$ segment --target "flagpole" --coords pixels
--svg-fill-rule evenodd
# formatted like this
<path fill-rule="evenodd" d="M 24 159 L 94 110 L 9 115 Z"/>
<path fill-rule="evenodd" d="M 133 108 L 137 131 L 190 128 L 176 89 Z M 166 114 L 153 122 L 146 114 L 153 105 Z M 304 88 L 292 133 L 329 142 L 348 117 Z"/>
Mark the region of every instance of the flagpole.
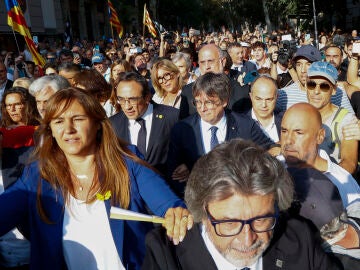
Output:
<path fill-rule="evenodd" d="M 145 14 L 146 8 L 146 4 L 145 2 L 144 7 L 143 22 L 143 37 L 145 37 Z"/>
<path fill-rule="evenodd" d="M 20 54 L 20 50 L 16 36 L 16 35 L 13 28 L 11 26 L 12 30 L 16 44 L 18 50 L 19 56 Z"/>

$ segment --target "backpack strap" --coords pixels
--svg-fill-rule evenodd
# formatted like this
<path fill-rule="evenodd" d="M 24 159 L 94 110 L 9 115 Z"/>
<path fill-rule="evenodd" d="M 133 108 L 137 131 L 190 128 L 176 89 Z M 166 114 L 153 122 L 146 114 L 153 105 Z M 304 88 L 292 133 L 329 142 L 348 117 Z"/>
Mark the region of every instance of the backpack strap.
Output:
<path fill-rule="evenodd" d="M 344 108 L 340 107 L 339 107 L 333 119 L 330 127 L 331 129 L 332 136 L 332 140 L 335 144 L 335 148 L 338 147 L 340 147 L 341 143 L 341 141 L 339 137 L 339 130 L 338 132 L 339 125 L 347 114 L 348 114 L 348 110 Z M 341 154 L 339 150 L 338 158 L 340 159 L 341 158 Z"/>

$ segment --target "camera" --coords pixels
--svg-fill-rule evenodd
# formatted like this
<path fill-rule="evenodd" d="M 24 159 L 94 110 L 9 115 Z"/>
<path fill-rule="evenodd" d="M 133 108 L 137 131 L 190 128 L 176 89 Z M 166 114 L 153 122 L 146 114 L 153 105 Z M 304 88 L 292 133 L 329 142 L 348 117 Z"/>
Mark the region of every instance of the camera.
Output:
<path fill-rule="evenodd" d="M 284 40 L 282 41 L 281 41 L 279 45 L 278 58 L 278 62 L 282 65 L 287 66 L 289 61 L 293 56 L 293 55 L 296 50 L 296 43 L 292 41 Z"/>

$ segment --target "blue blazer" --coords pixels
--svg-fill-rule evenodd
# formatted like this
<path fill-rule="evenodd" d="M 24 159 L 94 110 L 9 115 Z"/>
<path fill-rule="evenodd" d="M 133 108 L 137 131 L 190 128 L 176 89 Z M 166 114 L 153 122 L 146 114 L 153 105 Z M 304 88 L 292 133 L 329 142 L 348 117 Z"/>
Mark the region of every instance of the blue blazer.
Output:
<path fill-rule="evenodd" d="M 55 189 L 45 180 L 40 178 L 38 163 L 34 162 L 25 168 L 21 177 L 0 196 L 0 236 L 17 226 L 20 226 L 24 235 L 31 241 L 31 269 L 66 269 L 62 246 L 64 209 L 64 199 L 60 191 Z M 143 213 L 147 213 L 146 205 L 155 215 L 163 216 L 168 208 L 180 206 L 185 207 L 184 203 L 172 192 L 163 179 L 150 169 L 135 162 L 129 158 L 125 158 L 130 177 L 131 195 L 129 210 Z M 140 269 L 145 253 L 145 235 L 152 228 L 152 224 L 141 222 L 117 220 L 108 218 L 113 238 L 119 255 L 126 269 Z M 41 189 L 41 203 L 51 223 L 44 222 L 40 217 L 37 206 L 37 188 Z M 109 218 L 111 204 L 109 199 L 105 203 Z"/>

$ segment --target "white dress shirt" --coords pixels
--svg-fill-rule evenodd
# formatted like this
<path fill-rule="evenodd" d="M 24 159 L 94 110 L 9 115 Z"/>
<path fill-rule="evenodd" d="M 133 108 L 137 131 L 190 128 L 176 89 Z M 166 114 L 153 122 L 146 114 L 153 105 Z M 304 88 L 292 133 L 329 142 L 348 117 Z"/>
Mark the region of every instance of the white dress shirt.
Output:
<path fill-rule="evenodd" d="M 266 127 L 262 126 L 261 122 L 258 120 L 255 114 L 253 108 L 251 111 L 251 115 L 252 119 L 256 122 L 267 136 L 271 138 L 274 142 L 278 142 L 279 141 L 279 137 L 277 129 L 275 122 L 275 119 L 274 114 L 273 114 L 271 123 L 267 126 Z"/>
<path fill-rule="evenodd" d="M 202 230 L 201 235 L 204 241 L 205 245 L 207 249 L 214 261 L 218 270 L 240 270 L 244 268 L 246 266 L 242 267 L 237 267 L 232 264 L 225 258 L 222 255 L 217 249 L 212 242 L 209 237 L 207 233 L 204 225 L 202 225 Z M 258 260 L 252 265 L 247 267 L 251 270 L 261 270 L 263 269 L 262 262 L 262 257 L 260 256 Z"/>
<path fill-rule="evenodd" d="M 147 148 L 149 140 L 152 124 L 153 109 L 153 105 L 149 104 L 147 109 L 143 115 L 140 117 L 145 120 L 146 132 L 146 148 Z M 131 144 L 137 145 L 138 135 L 139 131 L 141 127 L 139 123 L 135 120 L 133 119 L 129 119 L 129 124 L 130 138 Z"/>
<path fill-rule="evenodd" d="M 210 128 L 214 126 L 216 126 L 218 129 L 216 133 L 216 134 L 219 144 L 225 141 L 226 137 L 227 123 L 225 114 L 225 112 L 223 116 L 220 120 L 216 125 L 212 125 L 206 122 L 201 119 L 200 123 L 202 138 L 203 145 L 204 147 L 205 153 L 208 153 L 211 149 L 210 145 L 211 137 L 211 132 Z"/>

